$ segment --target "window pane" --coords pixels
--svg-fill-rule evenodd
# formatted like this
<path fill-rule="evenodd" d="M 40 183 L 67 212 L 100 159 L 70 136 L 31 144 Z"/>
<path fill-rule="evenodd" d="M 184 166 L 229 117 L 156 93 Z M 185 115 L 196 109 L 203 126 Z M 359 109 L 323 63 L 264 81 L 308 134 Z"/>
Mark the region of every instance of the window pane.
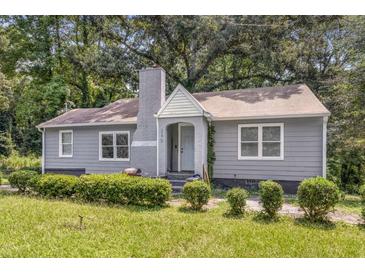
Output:
<path fill-rule="evenodd" d="M 258 143 L 241 143 L 241 156 L 258 156 Z"/>
<path fill-rule="evenodd" d="M 113 134 L 103 134 L 102 137 L 102 143 L 103 147 L 105 145 L 113 145 Z"/>
<path fill-rule="evenodd" d="M 68 133 L 62 133 L 62 143 L 72 143 L 72 133 L 70 132 L 66 132 Z"/>
<path fill-rule="evenodd" d="M 280 141 L 280 127 L 276 126 L 277 127 L 263 127 L 263 141 Z"/>
<path fill-rule="evenodd" d="M 102 150 L 102 158 L 113 158 L 113 147 L 103 147 Z"/>
<path fill-rule="evenodd" d="M 117 147 L 117 158 L 124 158 L 124 159 L 128 158 L 128 147 Z"/>
<path fill-rule="evenodd" d="M 70 144 L 63 144 L 62 147 L 62 155 L 72 155 L 72 145 Z"/>
<path fill-rule="evenodd" d="M 242 127 L 241 130 L 241 141 L 258 141 L 258 127 Z"/>
<path fill-rule="evenodd" d="M 269 142 L 265 142 L 264 144 L 263 142 L 263 149 L 262 154 L 265 158 L 265 156 L 270 157 L 268 156 L 275 157 L 280 157 L 280 144 L 279 142 L 273 143 Z"/>
<path fill-rule="evenodd" d="M 126 134 L 117 134 L 116 137 L 117 138 L 116 143 L 118 145 L 128 145 L 128 135 Z"/>

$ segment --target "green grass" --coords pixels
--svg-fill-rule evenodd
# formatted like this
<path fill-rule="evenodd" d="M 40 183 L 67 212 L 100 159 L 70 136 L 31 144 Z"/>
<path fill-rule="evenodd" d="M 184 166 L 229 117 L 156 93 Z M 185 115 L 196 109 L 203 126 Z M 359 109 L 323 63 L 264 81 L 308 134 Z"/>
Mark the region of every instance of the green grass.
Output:
<path fill-rule="evenodd" d="M 80 204 L 69 201 L 55 201 L 11 195 L 0 195 L 0 257 L 365 257 L 365 228 L 337 223 L 333 225 L 311 225 L 305 222 L 283 217 L 277 222 L 265 222 L 258 219 L 253 214 L 241 219 L 223 217 L 228 207 L 224 202 L 217 208 L 204 212 L 195 213 L 173 207 L 160 208 L 124 207 L 114 207 Z M 79 229 L 79 215 L 84 216 L 84 229 Z"/>

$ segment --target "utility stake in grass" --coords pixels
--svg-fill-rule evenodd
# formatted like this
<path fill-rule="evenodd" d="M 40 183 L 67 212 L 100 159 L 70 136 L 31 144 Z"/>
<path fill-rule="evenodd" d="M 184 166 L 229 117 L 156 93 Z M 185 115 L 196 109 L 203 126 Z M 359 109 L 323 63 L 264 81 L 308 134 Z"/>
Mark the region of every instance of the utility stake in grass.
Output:
<path fill-rule="evenodd" d="M 83 221 L 84 217 L 80 215 L 79 216 L 79 229 L 82 230 L 83 228 Z"/>

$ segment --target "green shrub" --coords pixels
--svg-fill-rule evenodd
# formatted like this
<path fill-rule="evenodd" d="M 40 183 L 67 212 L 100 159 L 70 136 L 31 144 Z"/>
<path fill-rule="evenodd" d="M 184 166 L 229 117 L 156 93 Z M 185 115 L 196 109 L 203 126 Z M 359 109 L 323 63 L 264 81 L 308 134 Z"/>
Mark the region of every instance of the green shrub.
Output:
<path fill-rule="evenodd" d="M 329 212 L 338 202 L 340 197 L 340 193 L 339 189 L 336 184 L 324 178 L 320 177 L 316 177 L 303 180 L 300 185 L 297 192 L 299 204 L 305 213 L 306 217 L 313 221 L 318 220 L 323 220 Z"/>
<path fill-rule="evenodd" d="M 162 206 L 169 199 L 172 191 L 169 181 L 162 179 L 157 179 L 141 177 L 130 176 L 123 174 L 110 174 L 106 175 L 84 175 L 80 177 L 80 182 L 76 189 L 77 195 L 80 198 L 84 200 L 93 202 L 98 201 L 105 201 L 110 203 L 139 205 Z"/>
<path fill-rule="evenodd" d="M 362 205 L 362 216 L 365 221 L 365 184 L 364 184 L 360 187 L 359 191 L 361 199 Z"/>
<path fill-rule="evenodd" d="M 282 188 L 281 185 L 276 182 L 269 180 L 265 181 L 261 181 L 259 185 L 259 189 L 260 201 L 263 207 L 265 213 L 271 218 L 277 217 L 277 213 L 281 208 L 283 204 L 283 195 L 284 193 Z"/>
<path fill-rule="evenodd" d="M 200 210 L 203 206 L 204 205 L 208 203 L 210 195 L 210 189 L 207 183 L 204 182 L 199 180 L 194 180 L 196 181 L 189 182 L 184 185 L 183 190 L 183 195 L 186 200 L 190 203 L 191 207 L 195 210 Z"/>
<path fill-rule="evenodd" d="M 54 174 L 46 174 L 39 177 L 35 184 L 35 190 L 41 195 L 46 197 L 59 198 L 63 198 L 70 197 L 75 194 L 75 190 L 77 185 L 79 181 L 78 177 L 70 175 Z"/>
<path fill-rule="evenodd" d="M 8 174 L 15 171 L 25 169 L 30 170 L 34 170 L 40 172 L 41 166 L 41 162 L 40 158 L 32 155 L 26 156 L 22 156 L 17 153 L 18 152 L 13 152 L 10 156 L 6 157 L 2 156 L 0 158 L 0 167 L 4 172 L 4 173 Z"/>
<path fill-rule="evenodd" d="M 234 215 L 240 215 L 244 213 L 246 204 L 246 200 L 248 197 L 248 193 L 245 189 L 239 188 L 233 188 L 228 191 L 226 195 L 228 203 L 230 204 L 230 213 Z"/>
<path fill-rule="evenodd" d="M 11 186 L 15 188 L 18 188 L 19 192 L 24 192 L 29 189 L 33 187 L 34 181 L 39 176 L 37 172 L 33 171 L 25 170 L 20 170 L 12 173 L 10 175 L 8 179 Z"/>

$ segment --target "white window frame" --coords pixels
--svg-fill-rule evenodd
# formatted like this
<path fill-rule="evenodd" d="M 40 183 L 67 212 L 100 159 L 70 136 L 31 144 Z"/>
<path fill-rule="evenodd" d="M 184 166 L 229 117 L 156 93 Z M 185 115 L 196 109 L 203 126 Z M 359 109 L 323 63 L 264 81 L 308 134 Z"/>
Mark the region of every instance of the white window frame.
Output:
<path fill-rule="evenodd" d="M 65 158 L 69 158 L 73 157 L 73 130 L 60 130 L 59 133 L 59 157 Z M 63 154 L 62 145 L 63 145 L 62 140 L 62 134 L 64 133 L 71 133 L 71 153 L 72 154 L 68 155 Z M 70 143 L 65 143 L 68 144 Z"/>
<path fill-rule="evenodd" d="M 130 161 L 130 131 L 101 131 L 103 132 L 99 132 L 99 161 Z M 116 158 L 117 153 L 116 152 L 117 147 L 116 144 L 116 135 L 118 134 L 127 134 L 128 136 L 128 158 Z M 102 155 L 102 135 L 105 134 L 113 134 L 113 154 L 114 158 L 103 158 Z"/>
<path fill-rule="evenodd" d="M 284 160 L 284 123 L 262 123 L 258 124 L 239 124 L 238 127 L 238 160 Z M 263 127 L 276 127 L 280 127 L 280 156 L 264 156 L 262 155 L 263 147 Z M 258 129 L 258 156 L 242 156 L 241 153 L 241 128 L 245 128 L 243 127 L 257 127 Z"/>

